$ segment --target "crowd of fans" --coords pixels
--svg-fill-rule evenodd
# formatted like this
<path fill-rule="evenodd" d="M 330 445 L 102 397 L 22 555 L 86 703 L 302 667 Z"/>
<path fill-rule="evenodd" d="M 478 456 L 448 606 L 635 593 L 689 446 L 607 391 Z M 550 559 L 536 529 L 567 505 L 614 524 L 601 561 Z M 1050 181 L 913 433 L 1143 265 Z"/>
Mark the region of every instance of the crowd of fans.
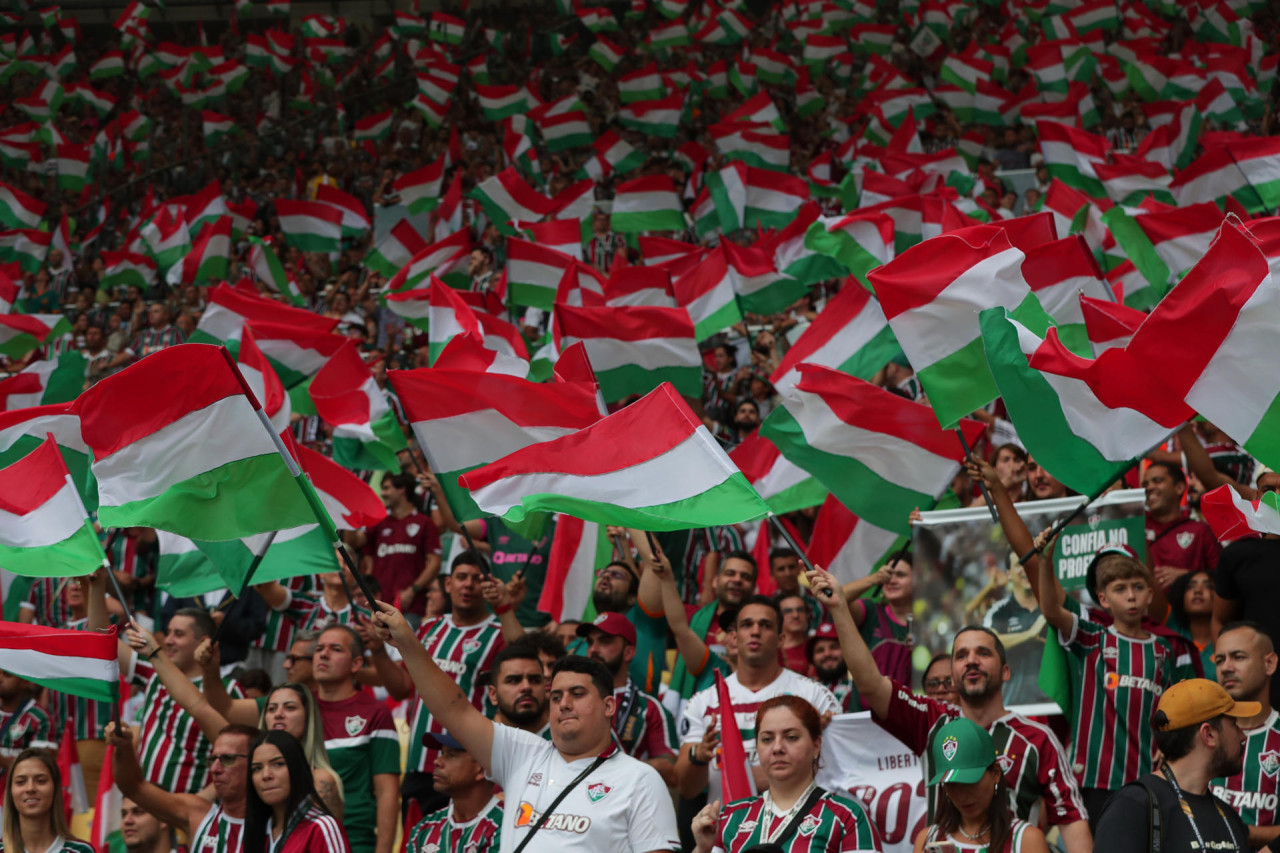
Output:
<path fill-rule="evenodd" d="M 1051 720 L 1023 716 L 1003 702 L 1011 667 L 996 616 L 962 628 L 917 672 L 912 556 L 904 550 L 844 584 L 754 524 L 665 533 L 610 528 L 613 558 L 594 572 L 589 621 L 553 620 L 537 607 L 553 532 L 529 540 L 499 519 L 459 522 L 410 434 L 402 470 L 358 472 L 383 497 L 387 518 L 343 537 L 364 583 L 347 570 L 257 584 L 230 604 L 219 593 L 185 600 L 163 589 L 155 530 L 102 531 L 113 565 L 85 579 L 35 579 L 15 613 L 19 621 L 94 631 L 134 616 L 120 647 L 121 671 L 134 690 L 120 726 L 108 706 L 0 674 L 0 767 L 4 780 L 3 850 L 89 850 L 68 828 L 56 741 L 72 741 L 93 803 L 105 762 L 124 798 L 118 814 L 96 814 L 133 851 L 256 851 L 528 850 L 881 851 L 880 817 L 855 792 L 817 786 L 825 730 L 833 714 L 864 711 L 920 759 L 929 816 L 909 840 L 921 851 L 1261 850 L 1280 835 L 1280 729 L 1274 536 L 1220 543 L 1198 514 L 1198 495 L 1227 483 L 1247 497 L 1280 490 L 1280 480 L 1210 422 L 1187 426 L 1142 466 L 1148 556 L 1104 548 L 1090 566 L 1088 596 L 1066 595 L 1048 558 L 1034 556 L 993 580 L 1023 612 L 1040 611 L 1072 661 L 1071 704 Z M 645 260 L 633 236 L 613 232 L 608 207 L 617 180 L 669 174 L 691 207 L 705 174 L 727 163 L 708 132 L 759 88 L 771 94 L 788 127 L 790 172 L 805 177 L 877 120 L 860 106 L 881 66 L 932 91 L 946 56 L 998 40 L 1056 4 L 954 4 L 944 50 L 918 48 L 922 4 L 878 3 L 867 20 L 893 26 L 886 54 L 856 52 L 852 77 L 809 63 L 802 79 L 823 107 L 804 110 L 797 81 L 734 87 L 687 110 L 673 139 L 618 126 L 620 77 L 651 61 L 684 80 L 750 50 L 803 47 L 785 35 L 801 4 L 614 3 L 596 10 L 622 24 L 607 34 L 625 57 L 610 69 L 586 53 L 594 38 L 580 6 L 490 4 L 463 13 L 460 43 L 439 47 L 447 21 L 424 15 L 358 24 L 333 16 L 275 18 L 273 3 L 237 2 L 228 19 L 187 26 L 134 2 L 115 29 L 24 26 L 23 9 L 6 16 L 0 53 L 74 57 L 76 82 L 122 47 L 132 63 L 123 75 L 91 79 L 113 108 L 67 98 L 46 131 L 22 131 L 47 77 L 19 68 L 1 78 L 0 141 L 30 155 L 24 165 L 7 148 L 0 180 L 43 202 L 70 238 L 35 265 L 6 265 L 23 313 L 65 316 L 70 330 L 6 364 L 11 374 L 71 351 L 83 353 L 88 385 L 192 336 L 207 309 L 212 280 L 104 287 L 104 253 L 132 248 L 138 227 L 161 206 L 217 183 L 228 206 L 248 212 L 231 245 L 228 282 L 277 298 L 248 261 L 253 237 L 275 247 L 300 307 L 337 321 L 384 387 L 386 369 L 429 367 L 428 338 L 385 305 L 389 277 L 363 263 L 402 209 L 396 179 L 446 158 L 443 187 L 460 175 L 463 194 L 514 163 L 550 198 L 593 170 L 592 147 L 511 156 L 512 125 L 487 119 L 470 89 L 478 67 L 492 84 L 526 84 L 539 103 L 574 95 L 596 138 L 613 131 L 644 156 L 628 174 L 597 174 L 583 260 L 603 274 Z M 691 401 L 726 450 L 752 435 L 779 400 L 771 380 L 785 353 L 851 278 L 826 280 L 778 315 L 754 316 L 704 342 L 703 399 Z M 966 211 L 993 221 L 1038 209 L 1051 183 L 1031 124 L 1003 127 L 964 123 L 942 102 L 913 138 L 930 154 L 978 140 Z M 992 506 L 1016 555 L 1053 546 L 1024 525 L 1016 505 L 1069 493 L 1024 451 L 998 403 L 975 415 L 992 427 L 948 492 L 954 505 Z M 274 201 L 313 198 L 322 185 L 349 192 L 378 224 L 329 255 L 298 251 L 281 230 Z M 230 141 L 207 139 L 190 93 L 217 62 L 246 63 L 256 39 L 273 32 L 294 36 L 280 74 L 254 64 L 242 89 L 206 103 L 234 123 Z M 461 224 L 473 236 L 462 288 L 495 291 L 506 265 L 505 236 L 476 200 L 464 198 Z M 1136 91 L 1121 96 L 1098 75 L 1089 82 L 1101 132 L 1118 152 L 1136 151 L 1152 126 Z M 654 49 L 651 35 L 674 21 L 715 21 L 717 12 L 752 24 L 743 41 Z M 440 120 L 411 107 L 421 67 L 467 67 Z M 139 72 L 137 44 L 214 56 L 191 76 Z M 1275 4 L 1219 4 L 1269 50 L 1277 36 Z M 59 146 L 100 149 L 83 191 L 59 182 Z M 1192 14 L 1142 8 L 1166 23 L 1162 53 L 1193 52 Z M 872 381 L 910 399 L 926 400 L 909 363 L 887 362 Z M 836 159 L 813 193 L 824 214 L 845 210 L 841 180 L 853 167 Z M 300 445 L 331 453 L 333 425 L 298 412 L 289 426 Z M 534 352 L 549 336 L 547 312 L 532 309 L 510 314 Z M 1263 136 L 1275 129 L 1269 89 L 1262 107 L 1223 130 Z M 720 239 L 750 245 L 759 233 L 703 234 L 690 228 L 653 235 L 706 246 Z M 736 756 L 744 752 L 754 796 L 728 802 Z M 803 548 L 810 542 L 817 506 L 784 518 Z M 380 138 L 356 139 L 353 127 L 391 109 L 391 129 Z M 111 122 L 134 109 L 150 121 L 145 137 L 125 137 Z M 810 5 L 817 16 L 866 7 L 840 1 Z M 1027 69 L 1009 70 L 1008 92 L 1032 84 Z M 742 744 L 722 742 L 727 710 Z M 1008 171 L 1033 172 L 1019 196 Z"/>

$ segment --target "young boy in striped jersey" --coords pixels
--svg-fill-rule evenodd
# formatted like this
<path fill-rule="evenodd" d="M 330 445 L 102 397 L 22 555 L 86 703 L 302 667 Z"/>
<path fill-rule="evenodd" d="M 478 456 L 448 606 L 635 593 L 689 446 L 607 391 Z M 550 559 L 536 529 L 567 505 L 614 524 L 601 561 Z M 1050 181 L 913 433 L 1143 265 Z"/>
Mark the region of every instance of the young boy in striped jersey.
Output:
<path fill-rule="evenodd" d="M 1280 715 L 1270 702 L 1270 683 L 1276 672 L 1277 656 L 1272 638 L 1255 623 L 1237 622 L 1224 626 L 1215 644 L 1214 657 L 1219 682 L 1235 702 L 1258 702 L 1261 710 L 1256 716 L 1237 720 L 1246 738 L 1241 771 L 1227 778 L 1215 778 L 1211 783 L 1212 792 L 1234 808 L 1249 828 L 1249 844 L 1255 849 L 1276 842 L 1280 835 Z"/>
<path fill-rule="evenodd" d="M 1112 792 L 1151 771 L 1154 748 L 1152 730 L 1148 723 L 1163 692 L 1175 682 L 1173 652 L 1140 624 L 1153 598 L 1151 573 L 1127 545 L 1111 545 L 1100 550 L 1089 568 L 1098 600 L 1114 621 L 1109 629 L 1081 618 L 1065 607 L 1065 593 L 1050 559 L 1040 559 L 1039 602 L 1046 621 L 1057 629 L 1062 646 L 1083 662 L 1080 702 L 1072 739 L 1073 768 L 1079 779 L 1092 829 Z"/>

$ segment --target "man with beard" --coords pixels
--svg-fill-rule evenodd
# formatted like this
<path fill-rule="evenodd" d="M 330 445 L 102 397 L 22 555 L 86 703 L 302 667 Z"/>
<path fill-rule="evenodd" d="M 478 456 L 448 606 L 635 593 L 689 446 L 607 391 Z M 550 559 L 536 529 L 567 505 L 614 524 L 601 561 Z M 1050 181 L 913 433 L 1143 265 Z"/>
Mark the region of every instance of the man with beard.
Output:
<path fill-rule="evenodd" d="M 813 635 L 808 640 L 805 647 L 806 656 L 816 680 L 831 691 L 845 712 L 861 710 L 856 692 L 841 650 L 837 633 L 833 624 L 828 622 L 820 624 Z"/>
<path fill-rule="evenodd" d="M 493 659 L 487 690 L 488 701 L 496 709 L 493 718 L 496 722 L 532 733 L 550 739 L 547 691 L 545 671 L 532 633 L 504 647 Z"/>
<path fill-rule="evenodd" d="M 1252 717 L 1238 719 L 1238 725 L 1247 737 L 1241 769 L 1232 776 L 1213 779 L 1212 792 L 1236 809 L 1249 828 L 1249 843 L 1255 848 L 1274 842 L 1280 836 L 1280 715 L 1270 703 L 1270 683 L 1276 673 L 1277 657 L 1272 638 L 1255 623 L 1238 622 L 1226 625 L 1220 633 L 1214 651 L 1218 682 L 1237 703 L 1252 702 L 1259 704 L 1260 712 Z"/>
<path fill-rule="evenodd" d="M 587 640 L 587 656 L 602 663 L 613 677 L 615 708 L 612 722 L 614 734 L 624 752 L 654 767 L 669 787 L 675 785 L 674 761 L 676 749 L 675 723 L 670 714 L 654 696 L 640 690 L 628 675 L 628 666 L 635 653 L 636 633 L 634 626 L 619 613 L 601 613 L 593 622 L 581 624 L 576 633 Z"/>
<path fill-rule="evenodd" d="M 1186 475 L 1180 466 L 1163 462 L 1152 462 L 1143 473 L 1142 484 L 1145 494 L 1147 550 L 1150 556 L 1154 577 L 1166 592 L 1180 575 L 1201 569 L 1216 570 L 1222 548 L 1212 530 L 1205 522 L 1193 519 L 1181 504 L 1187 488 Z"/>
<path fill-rule="evenodd" d="M 660 688 L 665 662 L 667 626 L 660 606 L 655 614 L 646 611 L 637 601 L 641 580 L 640 571 L 629 561 L 615 560 L 597 571 L 591 599 L 597 613 L 620 613 L 635 627 L 635 655 L 629 665 L 629 676 L 643 692 L 656 695 Z M 629 532 L 623 528 L 609 527 L 610 537 L 620 536 L 623 543 L 628 542 Z M 570 645 L 568 652 L 575 654 L 587 655 L 585 643 L 578 641 Z"/>
<path fill-rule="evenodd" d="M 1098 839 L 1094 849 L 1099 853 L 1142 853 L 1156 848 L 1173 851 L 1206 850 L 1243 853 L 1250 850 L 1248 829 L 1234 808 L 1214 796 L 1210 789 L 1211 779 L 1241 773 L 1245 739 L 1237 719 L 1257 717 L 1263 709 L 1258 702 L 1235 701 L 1221 685 L 1206 679 L 1186 679 L 1165 691 L 1151 720 L 1156 744 L 1164 760 L 1158 769 L 1119 789 L 1108 802 L 1098 822 Z"/>
<path fill-rule="evenodd" d="M 992 734 L 1012 799 L 1015 816 L 1037 826 L 1041 800 L 1048 812 L 1048 823 L 1060 827 L 1068 853 L 1087 853 L 1093 848 L 1084 805 L 1065 749 L 1049 728 L 1008 710 L 1004 705 L 1003 684 L 1011 678 L 1004 647 L 994 632 L 979 626 L 964 626 L 954 636 L 951 656 L 952 680 L 958 692 L 958 705 L 914 694 L 909 685 L 895 681 L 881 673 L 848 607 L 835 607 L 830 610 L 852 679 L 858 688 L 863 706 L 871 710 L 875 721 L 920 756 L 925 780 L 932 778 L 932 743 L 939 728 L 960 715 L 986 728 Z M 826 590 L 834 597 L 840 585 L 830 573 L 820 570 L 810 573 L 810 584 L 821 598 Z M 938 794 L 937 785 L 928 789 L 928 813 L 932 821 Z"/>

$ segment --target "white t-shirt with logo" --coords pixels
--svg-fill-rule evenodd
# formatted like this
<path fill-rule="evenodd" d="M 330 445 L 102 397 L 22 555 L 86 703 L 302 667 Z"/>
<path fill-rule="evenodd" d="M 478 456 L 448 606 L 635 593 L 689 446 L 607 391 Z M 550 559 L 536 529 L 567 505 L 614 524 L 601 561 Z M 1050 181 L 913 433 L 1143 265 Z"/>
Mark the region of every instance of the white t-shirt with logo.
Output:
<path fill-rule="evenodd" d="M 525 848 L 525 853 L 600 853 L 647 853 L 651 851 L 674 851 L 680 848 L 673 805 L 666 787 L 656 770 L 645 763 L 619 752 L 610 757 L 568 794 Z M 504 789 L 505 799 L 500 852 L 512 853 L 563 789 L 596 759 L 590 757 L 567 763 L 550 741 L 513 727 L 494 725 L 491 759 L 493 778 Z"/>
<path fill-rule="evenodd" d="M 808 701 L 820 715 L 829 711 L 833 714 L 840 714 L 840 705 L 831 691 L 818 682 L 788 669 L 783 669 L 780 675 L 771 683 L 758 691 L 749 690 L 740 684 L 736 673 L 725 679 L 740 734 L 744 742 L 749 763 L 756 766 L 759 762 L 755 738 L 756 714 L 759 707 L 765 700 L 784 695 L 796 695 Z M 718 692 L 714 685 L 694 695 L 686 705 L 679 725 L 681 746 L 701 741 L 710 721 L 720 717 Z M 714 760 L 709 768 L 709 801 L 722 799 L 721 773 Z"/>

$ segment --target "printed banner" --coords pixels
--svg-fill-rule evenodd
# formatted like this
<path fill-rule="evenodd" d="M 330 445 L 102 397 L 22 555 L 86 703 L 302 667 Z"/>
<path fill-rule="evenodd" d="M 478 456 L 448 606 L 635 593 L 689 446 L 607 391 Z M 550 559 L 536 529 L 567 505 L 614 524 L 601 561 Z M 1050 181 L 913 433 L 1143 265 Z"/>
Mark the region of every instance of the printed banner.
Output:
<path fill-rule="evenodd" d="M 884 853 L 910 853 L 915 835 L 926 825 L 926 805 L 923 771 L 918 757 L 904 744 L 871 720 L 869 711 L 835 716 L 824 731 L 818 785 L 830 791 L 848 795 L 862 803 L 878 828 Z"/>
<path fill-rule="evenodd" d="M 934 654 L 949 650 L 953 634 L 961 625 L 980 624 L 999 634 L 1006 648 L 1012 678 L 1004 687 L 1005 706 L 1029 706 L 1022 713 L 1057 713 L 1057 709 L 1038 687 L 1037 678 L 1041 663 L 1046 625 L 1022 568 L 998 524 L 994 523 L 985 505 L 960 509 L 921 513 L 923 521 L 913 526 L 913 552 L 915 556 L 915 598 L 918 623 L 914 626 L 913 687 L 918 685 L 920 673 Z M 1081 566 L 1076 562 L 1114 537 L 1126 536 L 1129 544 L 1143 553 L 1144 491 L 1135 489 L 1113 491 L 1096 500 L 1069 530 L 1075 532 L 1067 547 L 1062 570 L 1080 571 L 1074 588 L 1082 587 L 1087 558 Z M 1064 518 L 1085 499 L 1076 497 L 1018 503 L 1016 509 L 1034 535 Z M 1102 535 L 1086 535 L 1088 531 L 1102 531 Z M 1127 519 L 1133 526 L 1116 526 Z"/>
<path fill-rule="evenodd" d="M 1087 569 L 1099 549 L 1110 545 L 1124 544 L 1134 549 L 1139 559 L 1146 561 L 1145 517 L 1140 516 L 1108 520 L 1099 519 L 1089 523 L 1067 526 L 1058 538 L 1053 555 L 1055 571 L 1065 590 L 1081 590 L 1085 588 Z"/>

